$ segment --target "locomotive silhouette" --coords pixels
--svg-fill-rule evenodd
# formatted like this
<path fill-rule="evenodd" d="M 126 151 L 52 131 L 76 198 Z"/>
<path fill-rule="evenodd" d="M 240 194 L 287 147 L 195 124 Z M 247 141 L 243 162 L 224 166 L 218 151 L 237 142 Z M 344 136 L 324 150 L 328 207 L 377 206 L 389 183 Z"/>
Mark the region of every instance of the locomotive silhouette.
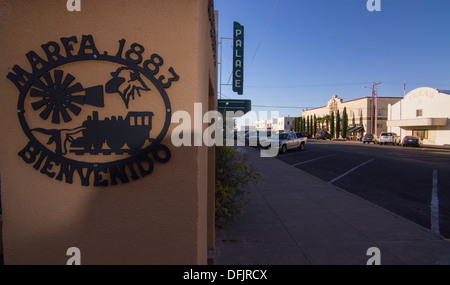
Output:
<path fill-rule="evenodd" d="M 134 153 L 140 150 L 147 140 L 150 140 L 150 132 L 152 128 L 152 122 L 153 112 L 129 112 L 124 120 L 122 116 L 107 118 L 103 120 L 99 120 L 97 111 L 94 111 L 92 116 L 89 115 L 77 132 L 69 134 L 66 138 L 64 145 L 66 141 L 70 142 L 70 146 L 69 151 L 78 155 L 89 153 L 95 155 L 102 153 L 107 155 L 113 153 L 119 154 L 128 153 Z M 71 135 L 81 132 L 82 136 L 75 139 Z M 109 149 L 103 148 L 105 141 Z"/>

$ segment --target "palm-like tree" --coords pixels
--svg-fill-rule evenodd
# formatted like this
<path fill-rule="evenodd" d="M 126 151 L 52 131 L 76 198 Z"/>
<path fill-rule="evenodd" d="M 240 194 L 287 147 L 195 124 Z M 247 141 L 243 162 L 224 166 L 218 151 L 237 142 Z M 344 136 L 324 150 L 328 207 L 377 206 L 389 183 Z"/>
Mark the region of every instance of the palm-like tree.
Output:
<path fill-rule="evenodd" d="M 329 115 L 325 115 L 323 118 L 326 123 L 326 130 L 329 131 L 329 123 L 331 120 L 331 116 Z"/>

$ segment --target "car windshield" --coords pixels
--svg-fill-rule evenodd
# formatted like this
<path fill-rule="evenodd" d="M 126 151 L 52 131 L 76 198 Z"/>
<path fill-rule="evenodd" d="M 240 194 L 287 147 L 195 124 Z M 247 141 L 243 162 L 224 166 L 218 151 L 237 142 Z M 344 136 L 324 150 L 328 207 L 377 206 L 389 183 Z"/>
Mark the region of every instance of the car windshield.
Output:
<path fill-rule="evenodd" d="M 279 136 L 279 140 L 286 140 L 288 138 L 288 134 L 286 133 L 281 134 Z"/>
<path fill-rule="evenodd" d="M 372 138 L 374 136 L 370 134 L 369 134 L 364 137 L 368 138 Z"/>
<path fill-rule="evenodd" d="M 390 133 L 381 133 L 381 136 L 391 136 L 394 134 Z"/>

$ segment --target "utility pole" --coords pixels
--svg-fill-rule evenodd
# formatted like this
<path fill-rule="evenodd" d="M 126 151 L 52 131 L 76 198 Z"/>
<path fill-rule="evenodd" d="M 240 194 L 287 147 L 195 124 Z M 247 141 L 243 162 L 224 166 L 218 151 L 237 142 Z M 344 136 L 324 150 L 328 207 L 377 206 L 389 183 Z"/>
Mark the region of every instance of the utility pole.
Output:
<path fill-rule="evenodd" d="M 376 86 L 382 83 L 380 82 L 372 83 L 372 87 L 368 87 L 364 86 L 363 88 L 371 88 L 372 90 L 371 112 L 371 128 L 370 133 L 375 134 L 373 135 L 377 136 L 377 111 L 378 113 L 377 106 L 377 95 Z"/>

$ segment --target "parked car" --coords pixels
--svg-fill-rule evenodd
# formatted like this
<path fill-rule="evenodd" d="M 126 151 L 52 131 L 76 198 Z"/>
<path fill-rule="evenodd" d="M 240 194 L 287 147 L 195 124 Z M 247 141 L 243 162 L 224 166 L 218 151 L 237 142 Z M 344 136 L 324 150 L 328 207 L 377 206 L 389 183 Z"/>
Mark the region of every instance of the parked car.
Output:
<path fill-rule="evenodd" d="M 381 133 L 379 138 L 378 140 L 380 145 L 384 144 L 401 145 L 401 139 L 396 133 L 390 132 L 385 132 Z"/>
<path fill-rule="evenodd" d="M 371 134 L 366 134 L 365 136 L 364 134 L 363 141 L 362 139 L 363 144 L 367 143 L 371 144 L 369 143 L 374 143 L 374 144 L 378 143 L 378 141 L 375 135 Z"/>
<path fill-rule="evenodd" d="M 402 145 L 403 147 L 410 146 L 423 147 L 423 139 L 417 136 L 406 136 L 403 138 Z"/>
<path fill-rule="evenodd" d="M 306 133 L 308 132 L 300 131 L 302 132 L 297 132 L 296 134 L 298 138 L 304 137 L 309 138 L 310 138 L 310 134 Z"/>
<path fill-rule="evenodd" d="M 307 142 L 307 138 L 306 137 L 298 138 L 297 137 L 295 133 L 291 132 L 285 132 L 287 133 L 282 133 L 274 136 L 271 138 L 266 140 L 263 144 L 265 148 L 269 147 L 270 144 L 274 144 L 278 143 L 279 152 L 284 153 L 288 150 L 291 149 L 297 149 L 301 151 L 305 148 Z"/>
<path fill-rule="evenodd" d="M 331 139 L 331 134 L 325 131 L 320 131 L 316 133 L 316 139 L 322 139 L 324 140 Z"/>
<path fill-rule="evenodd" d="M 268 139 L 272 137 L 274 133 L 270 131 L 259 131 L 257 132 L 249 132 L 249 135 L 245 137 L 246 145 L 249 146 L 255 146 L 260 147 L 261 145 L 261 141 L 267 140 Z"/>

